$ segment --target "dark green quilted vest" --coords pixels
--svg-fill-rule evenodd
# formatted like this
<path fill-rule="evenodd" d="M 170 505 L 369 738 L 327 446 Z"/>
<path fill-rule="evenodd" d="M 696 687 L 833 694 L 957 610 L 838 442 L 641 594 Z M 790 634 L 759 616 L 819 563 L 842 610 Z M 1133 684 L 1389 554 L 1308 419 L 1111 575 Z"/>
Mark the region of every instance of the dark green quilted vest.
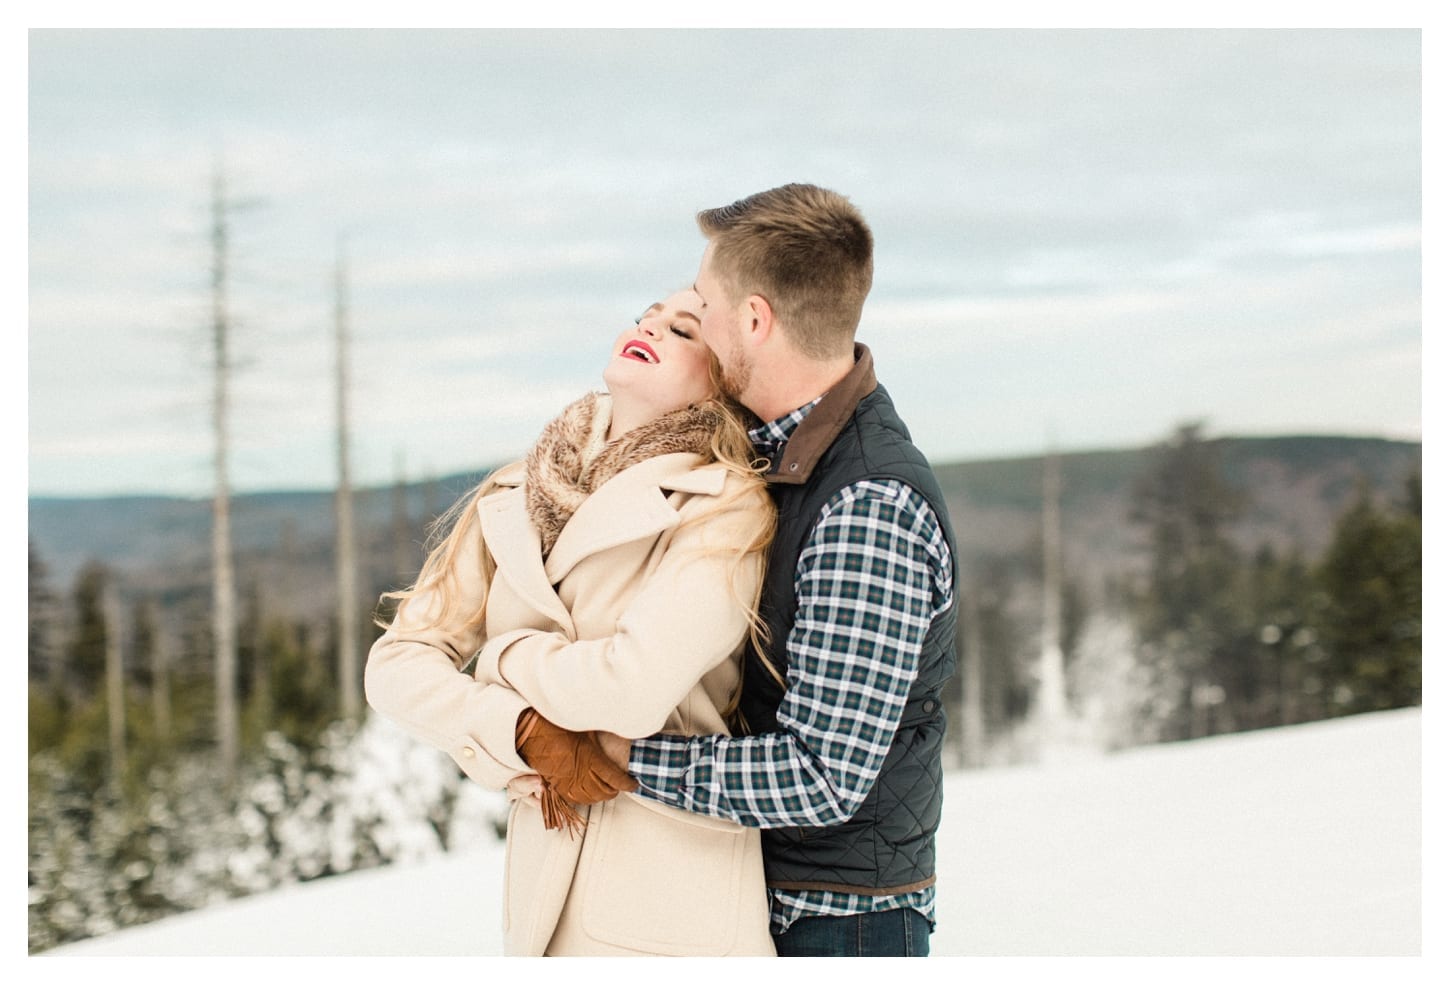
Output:
<path fill-rule="evenodd" d="M 930 625 L 905 712 L 876 783 L 855 815 L 842 824 L 821 828 L 778 828 L 762 830 L 767 884 L 780 889 L 822 889 L 888 896 L 923 888 L 935 881 L 935 837 L 942 811 L 942 749 L 947 725 L 940 692 L 955 670 L 956 604 L 956 546 L 940 487 L 883 388 L 876 384 L 870 352 L 858 345 L 856 369 L 812 410 L 772 464 L 770 487 L 779 511 L 779 527 L 768 562 L 760 612 L 771 632 L 769 659 L 785 678 L 786 644 L 796 611 L 794 579 L 797 559 L 824 504 L 842 488 L 867 479 L 897 479 L 919 491 L 934 510 L 952 551 L 954 602 Z M 752 733 L 777 731 L 776 712 L 784 693 L 752 653 L 746 654 L 741 710 Z"/>

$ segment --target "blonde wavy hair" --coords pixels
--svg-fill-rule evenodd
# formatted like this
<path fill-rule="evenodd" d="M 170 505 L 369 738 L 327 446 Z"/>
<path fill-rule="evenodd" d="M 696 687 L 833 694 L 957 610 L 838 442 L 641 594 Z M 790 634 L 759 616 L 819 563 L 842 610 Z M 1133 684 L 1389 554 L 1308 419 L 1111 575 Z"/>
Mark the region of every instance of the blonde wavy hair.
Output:
<path fill-rule="evenodd" d="M 765 656 L 770 634 L 758 611 L 764 576 L 763 556 L 773 540 L 777 523 L 776 512 L 762 476 L 769 463 L 756 453 L 745 423 L 750 412 L 722 392 L 722 367 L 712 353 L 709 365 L 713 395 L 694 406 L 715 411 L 716 425 L 709 442 L 711 460 L 746 480 L 721 504 L 726 507 L 751 498 L 762 520 L 752 540 L 719 549 L 734 555 L 729 579 L 732 595 L 749 622 L 749 638 L 770 675 L 784 687 L 782 677 Z M 481 625 L 486 611 L 459 613 L 458 566 L 463 548 L 482 536 L 475 505 L 497 486 L 488 475 L 430 524 L 426 559 L 413 583 L 408 588 L 382 593 L 379 611 L 387 600 L 396 600 L 399 611 L 406 600 L 430 595 L 427 620 L 421 628 L 428 628 L 462 618 L 470 629 Z M 738 566 L 756 554 L 763 558 L 750 598 L 741 597 L 736 589 Z M 738 709 L 739 687 L 723 713 L 729 722 Z M 494 573 L 492 559 L 485 550 L 483 557 L 485 579 L 491 583 Z M 373 622 L 384 630 L 390 626 L 378 611 Z M 702 515 L 685 522 L 694 524 L 708 518 Z"/>

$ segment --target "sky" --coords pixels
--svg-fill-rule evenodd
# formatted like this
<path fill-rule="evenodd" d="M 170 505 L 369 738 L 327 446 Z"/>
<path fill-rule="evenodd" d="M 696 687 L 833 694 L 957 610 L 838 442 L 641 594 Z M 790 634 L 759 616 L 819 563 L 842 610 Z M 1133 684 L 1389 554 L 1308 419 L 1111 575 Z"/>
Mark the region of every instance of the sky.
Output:
<path fill-rule="evenodd" d="M 932 957 L 1295 958 L 1425 956 L 1409 963 L 1293 965 L 1290 978 L 1323 981 L 1433 981 L 1446 956 L 1442 935 L 1423 935 L 1444 913 L 1443 850 L 1421 836 L 1434 826 L 1422 778 L 1421 710 L 1413 708 L 1137 749 L 1045 765 L 947 773 L 938 857 L 938 927 L 931 939 Z M 434 850 L 388 867 L 316 880 L 56 948 L 26 968 L 47 978 L 93 977 L 94 965 L 65 958 L 139 956 L 488 956 L 502 953 L 498 912 L 505 856 L 492 835 L 443 855 Z M 1169 967 L 1141 961 L 1088 965 L 1096 981 L 1225 981 L 1226 966 L 1177 960 Z M 1235 961 L 1229 974 L 1237 981 L 1283 982 L 1288 968 L 1283 962 Z M 1007 980 L 1057 981 L 1063 968 L 1010 962 Z M 153 963 L 145 970 L 191 976 L 194 964 Z M 706 962 L 703 970 L 736 982 L 739 970 Z M 251 979 L 256 967 L 221 964 L 204 968 L 208 976 L 235 967 Z"/>
<path fill-rule="evenodd" d="M 64 30 L 31 30 L 28 40 L 28 492 L 32 495 L 210 494 L 213 482 L 209 196 L 222 175 L 229 235 L 227 298 L 233 353 L 230 474 L 234 489 L 327 488 L 337 477 L 333 339 L 338 266 L 344 271 L 353 480 L 367 486 L 483 468 L 522 455 L 546 421 L 600 379 L 611 339 L 650 303 L 693 281 L 704 244 L 693 214 L 788 181 L 809 181 L 848 194 L 874 228 L 875 281 L 858 334 L 922 449 L 935 462 L 1147 445 L 1191 419 L 1222 435 L 1329 433 L 1421 439 L 1422 296 L 1421 37 L 1419 30 Z"/>

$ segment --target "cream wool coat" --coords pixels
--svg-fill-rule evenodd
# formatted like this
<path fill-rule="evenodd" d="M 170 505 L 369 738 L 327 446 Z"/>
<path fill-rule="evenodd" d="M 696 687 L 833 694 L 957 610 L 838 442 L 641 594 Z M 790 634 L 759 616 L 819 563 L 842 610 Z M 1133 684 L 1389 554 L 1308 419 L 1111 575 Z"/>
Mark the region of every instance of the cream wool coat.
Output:
<path fill-rule="evenodd" d="M 588 825 L 582 837 L 545 829 L 537 799 L 528 794 L 531 772 L 514 749 L 514 727 L 520 711 L 531 706 L 565 729 L 611 731 L 632 739 L 663 731 L 685 734 L 728 733 L 721 711 L 738 684 L 747 619 L 735 597 L 750 601 L 762 571 L 758 555 L 736 566 L 728 550 L 753 540 L 765 519 L 766 494 L 730 499 L 744 480 L 687 452 L 657 456 L 619 472 L 586 499 L 565 526 L 547 560 L 525 505 L 523 462 L 496 471 L 470 519 L 479 535 L 469 539 L 456 564 L 465 612 L 486 612 L 482 628 L 442 625 L 424 629 L 413 613 L 430 611 L 437 601 L 425 595 L 409 600 L 370 652 L 364 677 L 368 703 L 409 732 L 450 754 L 468 776 L 486 787 L 511 791 L 503 911 L 505 952 L 512 955 L 566 954 L 773 955 L 758 831 L 625 794 L 586 809 Z M 478 654 L 472 676 L 460 671 Z"/>

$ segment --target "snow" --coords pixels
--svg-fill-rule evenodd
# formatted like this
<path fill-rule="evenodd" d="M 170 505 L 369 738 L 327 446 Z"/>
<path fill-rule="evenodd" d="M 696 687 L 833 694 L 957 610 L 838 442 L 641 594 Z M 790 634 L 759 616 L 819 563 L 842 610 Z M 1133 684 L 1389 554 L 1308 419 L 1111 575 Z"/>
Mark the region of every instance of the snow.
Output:
<path fill-rule="evenodd" d="M 946 815 L 939 835 L 939 924 L 931 942 L 933 956 L 1414 956 L 1422 954 L 1421 715 L 1417 708 L 1159 746 L 1036 766 L 948 774 Z M 321 879 L 57 948 L 29 960 L 28 968 L 70 965 L 69 956 L 179 955 L 338 956 L 498 955 L 502 846 L 489 831 L 473 846 L 414 862 Z"/>

